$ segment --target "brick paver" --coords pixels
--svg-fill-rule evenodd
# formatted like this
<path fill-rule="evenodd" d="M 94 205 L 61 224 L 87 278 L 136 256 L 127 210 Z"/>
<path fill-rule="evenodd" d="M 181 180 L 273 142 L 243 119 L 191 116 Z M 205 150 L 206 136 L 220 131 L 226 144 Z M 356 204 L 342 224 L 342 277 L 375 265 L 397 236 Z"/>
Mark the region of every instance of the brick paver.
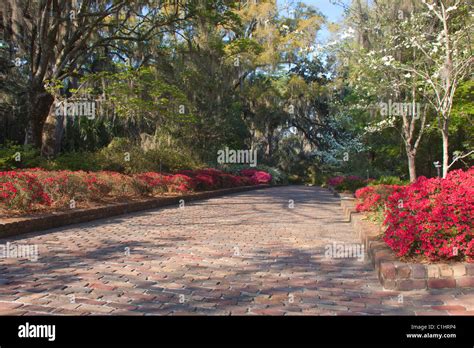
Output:
<path fill-rule="evenodd" d="M 31 234 L 21 237 L 0 240 L 0 244 L 38 244 L 39 258 L 36 262 L 25 259 L 9 258 L 0 259 L 0 315 L 23 315 L 39 314 L 52 315 L 169 315 L 205 314 L 222 315 L 393 315 L 474 314 L 474 289 L 453 289 L 400 292 L 383 290 L 372 267 L 367 261 L 354 258 L 327 258 L 325 248 L 333 243 L 353 244 L 358 242 L 349 223 L 345 221 L 337 199 L 327 191 L 318 187 L 289 186 L 242 193 L 188 204 L 183 208 L 176 207 L 144 212 Z"/>

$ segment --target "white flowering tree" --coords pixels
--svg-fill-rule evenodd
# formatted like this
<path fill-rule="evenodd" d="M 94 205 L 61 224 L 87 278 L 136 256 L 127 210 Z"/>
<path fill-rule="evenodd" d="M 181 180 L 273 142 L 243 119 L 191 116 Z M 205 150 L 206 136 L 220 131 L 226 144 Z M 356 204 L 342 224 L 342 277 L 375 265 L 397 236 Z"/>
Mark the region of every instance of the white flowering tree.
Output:
<path fill-rule="evenodd" d="M 383 119 L 374 122 L 364 129 L 369 133 L 377 132 L 389 127 L 397 129 L 403 142 L 404 148 L 406 152 L 410 181 L 414 181 L 417 177 L 416 168 L 416 158 L 420 143 L 427 126 L 428 109 L 423 97 L 422 92 L 426 87 L 417 77 L 410 74 L 398 74 L 391 69 L 391 65 L 394 59 L 391 55 L 383 56 L 385 48 L 378 52 L 370 51 L 367 55 L 367 59 L 362 62 L 372 71 L 370 75 L 377 78 L 371 81 L 367 78 L 364 83 L 374 84 L 373 92 L 372 96 L 376 96 L 379 100 L 372 112 L 380 113 Z M 362 74 L 365 69 L 361 69 Z"/>
<path fill-rule="evenodd" d="M 460 83 L 464 81 L 472 68 L 472 57 L 469 33 L 472 29 L 471 13 L 468 6 L 459 0 L 441 0 L 434 3 L 414 3 L 399 1 L 379 1 L 369 8 L 354 7 L 355 11 L 364 12 L 363 15 L 356 13 L 352 15 L 353 22 L 357 26 L 358 40 L 354 40 L 355 44 L 344 51 L 351 63 L 352 86 L 371 102 L 383 100 L 385 103 L 393 101 L 397 102 L 395 115 L 389 112 L 386 119 L 368 126 L 366 131 L 375 132 L 387 127 L 398 128 L 405 147 L 411 181 L 416 178 L 415 160 L 418 148 L 428 122 L 430 110 L 436 114 L 443 141 L 443 177 L 453 163 L 449 164 L 449 123 L 454 94 Z M 454 161 L 473 153 L 469 151 L 465 153 L 455 153 Z M 385 108 L 379 107 L 379 112 Z M 363 22 L 359 18 L 366 18 Z M 406 106 L 412 104 L 412 108 Z"/>
<path fill-rule="evenodd" d="M 403 142 L 407 158 L 409 176 L 411 181 L 416 180 L 416 157 L 421 140 L 427 125 L 428 110 L 425 103 L 423 91 L 427 88 L 422 79 L 411 73 L 403 73 L 393 67 L 396 61 L 411 64 L 418 59 L 411 47 L 403 45 L 403 23 L 409 20 L 407 15 L 414 10 L 408 7 L 396 7 L 401 4 L 383 2 L 375 4 L 373 8 L 364 9 L 356 6 L 353 10 L 351 23 L 356 23 L 357 35 L 354 41 L 341 46 L 341 56 L 344 61 L 350 62 L 349 78 L 350 84 L 359 97 L 358 103 L 353 105 L 353 110 L 360 110 L 364 108 L 371 113 L 371 121 L 364 129 L 366 133 L 373 133 L 380 132 L 387 128 L 393 128 L 397 130 Z M 366 21 L 358 22 L 352 18 L 364 18 L 358 11 L 365 11 Z"/>
<path fill-rule="evenodd" d="M 393 68 L 416 77 L 422 81 L 427 88 L 420 89 L 427 101 L 432 105 L 436 112 L 438 120 L 438 126 L 441 132 L 443 144 L 443 177 L 446 176 L 451 165 L 449 155 L 449 127 L 454 97 L 457 88 L 472 71 L 473 58 L 472 53 L 472 44 L 470 37 L 473 27 L 472 20 L 473 12 L 467 2 L 460 0 L 441 0 L 428 2 L 423 0 L 424 11 L 413 14 L 403 21 L 399 35 L 400 40 L 395 47 L 410 47 L 417 59 L 407 62 L 395 58 L 391 64 Z M 453 162 L 474 152 L 468 151 L 464 153 L 456 153 Z"/>

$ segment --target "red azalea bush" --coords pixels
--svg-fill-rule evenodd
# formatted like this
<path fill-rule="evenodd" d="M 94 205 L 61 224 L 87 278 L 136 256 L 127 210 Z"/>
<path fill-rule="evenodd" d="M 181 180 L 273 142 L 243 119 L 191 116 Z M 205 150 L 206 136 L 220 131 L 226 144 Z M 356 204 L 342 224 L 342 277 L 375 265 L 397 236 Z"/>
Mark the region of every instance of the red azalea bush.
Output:
<path fill-rule="evenodd" d="M 450 172 L 445 179 L 435 178 L 429 179 L 422 177 L 410 185 L 399 188 L 387 199 L 386 217 L 384 223 L 387 227 L 384 236 L 384 241 L 400 256 L 410 256 L 423 255 L 433 261 L 444 259 L 474 260 L 474 166 L 466 171 L 458 170 Z"/>
<path fill-rule="evenodd" d="M 234 175 L 226 173 L 216 169 L 203 169 L 191 171 L 182 171 L 175 175 L 152 172 L 128 175 L 107 171 L 95 172 L 73 171 L 49 171 L 36 168 L 16 171 L 0 172 L 0 208 L 5 207 L 9 209 L 27 210 L 39 206 L 63 207 L 69 205 L 71 200 L 86 202 L 102 201 L 107 198 L 118 198 L 139 197 L 169 193 L 184 193 L 194 191 L 210 190 L 259 184 L 268 180 L 269 173 L 261 172 L 253 173 L 252 177 Z"/>
<path fill-rule="evenodd" d="M 383 208 L 388 198 L 393 192 L 401 187 L 397 185 L 387 185 L 382 184 L 378 185 L 372 186 L 367 186 L 359 189 L 355 192 L 355 196 L 358 202 L 355 209 L 359 212 L 365 211 L 366 212 L 373 212 Z"/>
<path fill-rule="evenodd" d="M 272 178 L 271 174 L 270 174 L 266 172 L 253 169 L 244 169 L 240 171 L 240 174 L 246 177 L 250 178 L 251 182 L 255 184 L 268 184 L 271 182 Z"/>
<path fill-rule="evenodd" d="M 193 191 L 195 188 L 195 181 L 190 177 L 186 175 L 180 174 L 176 174 L 171 176 L 170 176 L 167 181 L 168 189 L 169 192 L 184 192 L 182 193 Z"/>
<path fill-rule="evenodd" d="M 212 190 L 222 188 L 222 182 L 221 175 L 224 174 L 222 171 L 215 169 L 208 168 L 206 169 L 201 169 L 196 171 L 197 174 L 195 178 L 197 182 L 197 187 L 201 190 Z"/>
<path fill-rule="evenodd" d="M 194 181 L 195 190 L 212 190 L 222 188 L 226 188 L 262 184 L 266 184 L 270 182 L 272 178 L 271 175 L 265 172 L 251 169 L 242 170 L 238 175 L 229 174 L 219 170 L 211 168 L 201 169 L 193 171 L 187 170 L 180 171 L 179 173 L 191 177 Z"/>
<path fill-rule="evenodd" d="M 91 189 L 91 196 L 96 196 L 95 190 L 93 188 L 95 179 L 91 178 L 90 181 L 86 182 L 80 172 L 73 172 L 63 171 L 55 172 L 39 171 L 37 174 L 44 190 L 51 199 L 53 206 L 63 206 L 73 199 L 80 199 L 88 196 L 88 189 Z"/>
<path fill-rule="evenodd" d="M 200 190 L 210 190 L 214 189 L 217 185 L 216 181 L 215 183 L 215 178 L 211 176 L 203 174 L 198 174 L 198 175 L 194 177 L 194 179 L 196 183 L 196 187 Z"/>
<path fill-rule="evenodd" d="M 3 202 L 9 208 L 13 208 L 17 207 L 20 209 L 26 209 L 30 207 L 34 204 L 38 204 L 51 205 L 51 198 L 45 193 L 36 173 L 32 173 L 19 171 L 8 171 L 6 172 L 0 172 L 0 202 Z"/>
<path fill-rule="evenodd" d="M 1 191 L 8 187 L 13 188 L 19 194 L 11 195 L 0 194 L 0 201 L 3 200 L 7 207 L 16 208 L 23 210 L 31 208 L 34 205 L 51 205 L 55 207 L 67 205 L 72 199 L 79 200 L 99 200 L 113 192 L 116 197 L 126 179 L 126 176 L 118 173 L 105 172 L 89 173 L 81 171 L 46 171 L 36 168 L 20 171 L 5 172 L 0 173 L 1 181 L 7 181 L 0 184 Z"/>
<path fill-rule="evenodd" d="M 338 177 L 333 177 L 328 179 L 328 184 L 333 187 L 335 187 L 343 183 L 345 179 L 345 177 L 341 176 L 336 176 Z"/>
<path fill-rule="evenodd" d="M 151 172 L 142 173 L 133 175 L 134 181 L 134 187 L 140 194 L 145 195 L 150 194 L 163 193 L 167 191 L 167 187 L 169 178 L 167 175 L 161 173 Z"/>
<path fill-rule="evenodd" d="M 190 177 L 193 179 L 195 189 L 199 191 L 206 190 L 212 190 L 216 189 L 221 188 L 221 175 L 224 173 L 220 170 L 207 168 L 208 169 L 201 169 L 193 171 L 189 170 L 180 171 L 179 173 Z"/>
<path fill-rule="evenodd" d="M 220 177 L 221 177 L 222 187 L 225 188 L 229 188 L 234 187 L 243 186 L 245 185 L 243 181 L 242 182 L 242 177 L 236 176 L 231 174 L 223 173 L 222 173 Z"/>

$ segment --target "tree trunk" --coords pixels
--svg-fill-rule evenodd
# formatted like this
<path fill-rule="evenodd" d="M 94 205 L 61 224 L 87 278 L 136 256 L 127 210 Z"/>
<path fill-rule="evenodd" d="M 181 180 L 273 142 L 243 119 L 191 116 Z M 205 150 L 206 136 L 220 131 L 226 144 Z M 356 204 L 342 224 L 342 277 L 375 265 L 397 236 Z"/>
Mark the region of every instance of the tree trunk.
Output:
<path fill-rule="evenodd" d="M 26 139 L 26 144 L 31 144 L 40 149 L 42 148 L 42 140 L 43 128 L 46 120 L 54 101 L 54 97 L 45 90 L 43 86 L 33 86 L 29 92 L 29 118 Z"/>
<path fill-rule="evenodd" d="M 271 158 L 273 154 L 273 128 L 267 128 L 267 140 L 266 155 L 267 159 L 271 159 Z"/>
<path fill-rule="evenodd" d="M 407 149 L 408 165 L 410 180 L 410 182 L 414 182 L 415 181 L 417 177 L 416 172 L 416 163 L 415 158 L 416 160 L 416 155 L 414 152 Z"/>
<path fill-rule="evenodd" d="M 63 123 L 62 118 L 57 117 L 55 110 L 55 105 L 56 104 L 52 103 L 49 109 L 43 126 L 42 133 L 42 141 L 41 152 L 42 156 L 47 157 L 51 157 L 57 154 L 59 151 L 60 134 L 62 134 L 62 127 Z"/>
<path fill-rule="evenodd" d="M 446 178 L 448 172 L 449 160 L 449 135 L 447 122 L 445 122 L 443 126 L 442 132 L 443 150 L 443 178 Z"/>

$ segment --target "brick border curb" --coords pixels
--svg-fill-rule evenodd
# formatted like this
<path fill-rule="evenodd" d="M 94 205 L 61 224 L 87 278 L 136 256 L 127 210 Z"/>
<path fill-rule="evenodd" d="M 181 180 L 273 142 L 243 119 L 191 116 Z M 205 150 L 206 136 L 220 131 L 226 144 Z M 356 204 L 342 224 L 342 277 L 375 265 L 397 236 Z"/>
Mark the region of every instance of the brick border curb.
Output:
<path fill-rule="evenodd" d="M 474 263 L 454 263 L 450 264 L 442 263 L 425 264 L 400 262 L 393 251 L 379 238 L 383 232 L 382 227 L 365 220 L 365 215 L 355 211 L 355 200 L 341 200 L 341 206 L 344 212 L 346 218 L 351 224 L 364 246 L 370 260 L 378 275 L 379 280 L 385 289 L 391 290 L 406 291 L 422 289 L 463 288 L 469 288 L 474 287 Z"/>
<path fill-rule="evenodd" d="M 0 239 L 3 238 L 21 235 L 27 233 L 40 231 L 89 221 L 121 215 L 134 212 L 148 210 L 178 204 L 180 200 L 191 201 L 206 199 L 222 196 L 227 194 L 243 192 L 273 187 L 273 185 L 256 185 L 216 190 L 171 197 L 164 197 L 147 199 L 142 201 L 112 204 L 90 209 L 79 209 L 70 211 L 54 213 L 26 220 L 4 223 L 0 223 Z"/>

